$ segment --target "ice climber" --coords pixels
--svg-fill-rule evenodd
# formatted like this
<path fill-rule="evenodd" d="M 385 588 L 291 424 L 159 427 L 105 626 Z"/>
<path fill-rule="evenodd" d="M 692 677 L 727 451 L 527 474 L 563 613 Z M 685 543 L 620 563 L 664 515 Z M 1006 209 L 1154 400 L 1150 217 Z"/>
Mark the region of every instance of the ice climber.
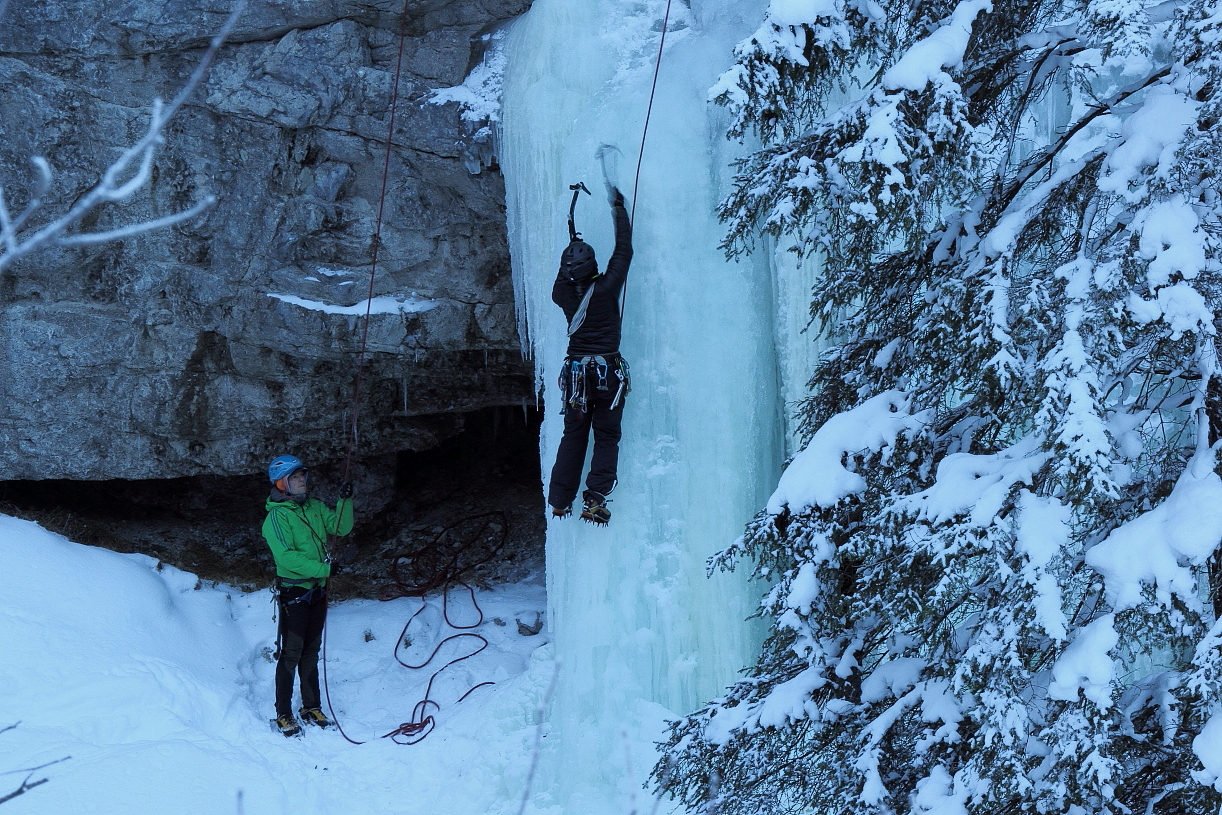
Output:
<path fill-rule="evenodd" d="M 261 530 L 276 563 L 279 616 L 278 660 L 275 677 L 275 725 L 286 737 L 298 735 L 302 729 L 293 714 L 292 705 L 295 673 L 300 679 L 301 707 L 298 713 L 304 723 L 325 727 L 332 723 L 322 711 L 318 674 L 318 658 L 327 611 L 327 581 L 341 565 L 329 556 L 326 541 L 329 534 L 344 536 L 353 528 L 352 485 L 346 482 L 340 488 L 339 499 L 334 510 L 308 493 L 308 472 L 301 460 L 291 455 L 281 455 L 269 463 L 268 475 L 273 487 L 266 504 L 267 515 Z"/>
<path fill-rule="evenodd" d="M 603 274 L 599 274 L 594 252 L 575 230 L 570 209 L 570 244 L 563 250 L 552 298 L 569 320 L 567 353 L 559 379 L 565 425 L 550 480 L 549 503 L 553 516 L 561 518 L 570 515 L 579 484 L 591 429 L 595 442 L 583 500 L 582 519 L 602 526 L 611 519 L 606 499 L 617 483 L 618 448 L 625 394 L 630 390 L 628 366 L 619 353 L 621 334 L 621 299 L 632 256 L 631 225 L 623 196 L 616 187 L 608 186 L 615 228 L 615 247 Z M 574 204 L 580 186 L 574 185 Z"/>

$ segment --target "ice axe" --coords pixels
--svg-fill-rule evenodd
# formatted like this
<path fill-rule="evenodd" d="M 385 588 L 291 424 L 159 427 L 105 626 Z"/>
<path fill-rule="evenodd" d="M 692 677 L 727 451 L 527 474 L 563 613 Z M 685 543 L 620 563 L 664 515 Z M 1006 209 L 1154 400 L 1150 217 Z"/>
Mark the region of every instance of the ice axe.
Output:
<path fill-rule="evenodd" d="M 600 163 L 604 182 L 607 188 L 608 198 L 612 196 L 612 190 L 619 187 L 617 175 L 617 160 L 616 155 L 623 155 L 617 146 L 603 142 L 596 150 L 596 158 Z"/>
<path fill-rule="evenodd" d="M 576 231 L 574 217 L 575 209 L 578 199 L 580 193 L 584 191 L 587 195 L 591 194 L 582 181 L 575 184 L 570 184 L 569 189 L 573 191 L 573 195 L 569 210 L 568 225 L 571 241 L 577 241 L 580 237 L 580 233 Z"/>

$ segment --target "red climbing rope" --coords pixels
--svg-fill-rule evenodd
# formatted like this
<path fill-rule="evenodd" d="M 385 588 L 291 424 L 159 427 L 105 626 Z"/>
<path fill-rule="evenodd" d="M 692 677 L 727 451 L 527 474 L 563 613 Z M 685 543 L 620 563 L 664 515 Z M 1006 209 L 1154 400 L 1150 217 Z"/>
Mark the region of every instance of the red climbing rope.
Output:
<path fill-rule="evenodd" d="M 671 0 L 667 0 L 658 52 L 655 63 L 655 67 L 643 130 L 635 176 L 630 221 L 635 223 L 635 209 L 639 184 L 639 179 L 644 150 L 660 69 L 661 61 L 668 25 L 669 15 L 671 8 Z"/>
<path fill-rule="evenodd" d="M 480 644 L 473 650 L 438 667 L 429 678 L 423 698 L 414 706 L 411 719 L 383 736 L 403 745 L 417 744 L 431 733 L 436 724 L 432 711 L 440 711 L 440 706 L 432 697 L 433 684 L 439 675 L 452 665 L 472 657 L 486 649 L 489 644 L 483 636 L 470 632 L 484 623 L 484 616 L 473 589 L 464 580 L 479 567 L 494 559 L 509 541 L 509 517 L 501 510 L 465 517 L 436 531 L 426 543 L 392 561 L 391 576 L 394 584 L 381 592 L 380 599 L 386 601 L 402 597 L 417 597 L 422 604 L 408 620 L 396 642 L 393 656 L 405 669 L 420 670 L 428 667 L 448 642 L 475 639 Z M 399 649 L 412 623 L 426 606 L 426 595 L 439 589 L 442 593 L 443 619 L 450 629 L 460 632 L 441 639 L 423 663 L 417 665 L 404 662 L 399 656 Z M 478 617 L 474 623 L 459 625 L 450 620 L 448 605 L 449 591 L 456 586 L 466 588 Z M 355 745 L 364 744 L 349 737 L 336 717 L 330 696 L 327 672 L 327 629 L 324 625 L 322 647 L 323 687 L 330 717 L 345 740 Z M 474 685 L 452 704 L 458 705 L 477 689 L 495 683 L 487 681 Z M 411 564 L 413 575 L 409 578 L 400 575 L 400 565 L 404 562 Z M 454 544 L 446 543 L 450 537 L 458 538 Z"/>
<path fill-rule="evenodd" d="M 381 232 L 389 173 L 389 168 L 406 35 L 406 30 L 410 0 L 404 0 L 400 18 L 396 64 L 392 84 L 388 126 L 384 150 L 384 159 L 372 249 L 366 312 L 364 316 L 351 410 L 351 423 L 343 473 L 343 481 L 350 480 L 352 455 L 358 438 L 358 414 L 374 288 L 381 238 Z M 343 737 L 352 744 L 360 744 L 345 733 L 337 718 L 331 701 L 327 677 L 326 630 L 324 625 L 322 647 L 323 683 L 330 717 Z"/>
<path fill-rule="evenodd" d="M 474 639 L 480 644 L 466 654 L 450 660 L 435 670 L 428 680 L 423 698 L 414 706 L 411 719 L 382 736 L 402 745 L 417 744 L 430 734 L 436 726 L 436 720 L 430 711 L 440 711 L 441 707 L 432 697 L 433 684 L 440 674 L 451 666 L 479 654 L 490 645 L 483 636 L 469 631 L 483 624 L 484 616 L 473 589 L 465 583 L 458 583 L 469 592 L 472 605 L 478 614 L 478 621 L 468 625 L 455 624 L 449 617 L 448 600 L 450 586 L 446 586 L 442 595 L 443 620 L 450 628 L 460 632 L 446 637 L 437 643 L 429 657 L 420 664 L 410 664 L 399 657 L 399 649 L 404 642 L 411 624 L 427 606 L 426 597 L 420 596 L 420 607 L 408 620 L 397 639 L 393 654 L 396 661 L 405 668 L 419 670 L 428 667 L 447 643 L 465 639 Z M 323 628 L 323 682 L 328 708 L 339 732 L 350 744 L 359 745 L 365 743 L 349 737 L 334 714 L 327 678 L 326 643 L 326 626 Z M 484 681 L 473 686 L 452 704 L 459 704 L 478 688 L 495 684 L 491 681 Z"/>
<path fill-rule="evenodd" d="M 472 588 L 458 578 L 461 574 L 490 560 L 501 547 L 497 546 L 479 562 L 459 565 L 460 549 L 446 565 L 422 583 L 409 585 L 400 580 L 398 573 L 399 558 L 395 559 L 392 571 L 396 585 L 395 596 L 415 596 L 420 598 L 421 606 L 408 620 L 396 643 L 394 657 L 404 667 L 415 670 L 426 668 L 447 643 L 466 638 L 478 639 L 481 644 L 474 651 L 445 663 L 432 674 L 426 687 L 424 698 L 415 705 L 411 719 L 383 736 L 401 744 L 417 744 L 435 728 L 435 719 L 429 711 L 441 709 L 431 697 L 433 684 L 439 674 L 450 666 L 474 656 L 489 646 L 482 636 L 465 631 L 482 625 L 483 615 Z M 349 480 L 353 453 L 358 439 L 358 414 L 381 235 L 406 31 L 407 14 L 411 0 L 405 0 L 400 20 L 398 49 L 392 91 L 383 167 L 373 242 L 366 311 L 364 316 L 351 411 L 351 424 L 342 479 Z M 442 639 L 424 663 L 412 666 L 398 657 L 398 650 L 411 624 L 426 606 L 425 594 L 438 588 L 442 590 L 443 617 L 447 625 L 461 632 Z M 634 180 L 633 197 L 630 220 L 634 221 L 640 173 L 668 26 L 672 0 L 667 1 Z M 479 621 L 472 625 L 456 626 L 448 617 L 448 596 L 450 588 L 456 584 L 468 589 L 473 605 L 479 613 Z M 349 737 L 340 724 L 331 701 L 327 671 L 327 639 L 324 625 L 322 648 L 323 685 L 330 717 L 343 737 L 354 745 L 364 744 Z M 507 537 L 508 525 L 503 513 L 488 513 L 466 521 L 500 515 L 503 546 Z M 477 689 L 495 683 L 483 682 L 472 687 L 454 703 L 459 703 Z M 496 524 L 486 519 L 471 541 Z"/>
<path fill-rule="evenodd" d="M 436 670 L 429 679 L 424 696 L 415 706 L 411 719 L 383 736 L 397 743 L 408 745 L 417 743 L 430 734 L 435 726 L 435 718 L 429 713 L 430 709 L 440 710 L 438 703 L 431 698 L 433 683 L 442 671 L 454 664 L 470 658 L 486 649 L 489 644 L 483 636 L 468 631 L 479 627 L 484 621 L 483 613 L 475 598 L 474 590 L 466 583 L 458 583 L 469 592 L 472 604 L 480 618 L 471 625 L 459 625 L 450 620 L 448 608 L 449 585 L 444 589 L 442 597 L 443 618 L 449 627 L 460 632 L 442 639 L 423 663 L 409 664 L 399 657 L 398 652 L 406 637 L 410 625 L 426 606 L 425 599 L 421 597 L 421 606 L 406 623 L 396 642 L 394 658 L 407 669 L 418 670 L 428 666 L 446 644 L 463 639 L 473 639 L 481 643 L 473 651 L 449 661 Z M 490 681 L 484 681 L 470 688 L 454 704 L 460 703 L 478 688 L 494 684 Z"/>
<path fill-rule="evenodd" d="M 358 410 L 366 351 L 376 272 L 381 241 L 380 237 L 383 219 L 396 114 L 410 0 L 404 0 L 398 35 L 398 49 L 392 91 L 388 127 L 385 142 L 384 161 L 373 240 L 366 312 L 364 317 L 351 412 L 351 427 L 344 468 L 344 481 L 349 480 L 352 456 L 358 435 Z"/>

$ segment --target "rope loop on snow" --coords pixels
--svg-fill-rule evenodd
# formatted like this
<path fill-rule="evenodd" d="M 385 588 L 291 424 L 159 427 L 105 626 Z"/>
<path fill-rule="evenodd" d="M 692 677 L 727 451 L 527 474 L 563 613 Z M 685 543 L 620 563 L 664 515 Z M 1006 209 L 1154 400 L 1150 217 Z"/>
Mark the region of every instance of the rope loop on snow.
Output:
<path fill-rule="evenodd" d="M 483 636 L 471 631 L 484 623 L 484 614 L 476 599 L 474 590 L 464 579 L 476 569 L 496 557 L 509 541 L 509 522 L 506 512 L 495 511 L 466 517 L 441 528 L 424 544 L 392 561 L 391 576 L 393 583 L 378 595 L 384 601 L 405 597 L 419 598 L 420 605 L 407 621 L 396 641 L 393 656 L 400 665 L 411 670 L 420 670 L 429 666 L 447 643 L 462 640 L 476 640 L 474 649 L 441 665 L 430 676 L 422 699 L 414 706 L 411 718 L 383 736 L 403 745 L 417 744 L 430 734 L 437 724 L 433 714 L 442 708 L 431 696 L 434 682 L 446 669 L 485 650 L 489 644 Z M 449 628 L 459 632 L 442 639 L 423 663 L 413 665 L 400 658 L 399 651 L 413 622 L 427 606 L 427 594 L 441 590 L 443 620 Z M 460 586 L 466 590 L 479 619 L 469 624 L 457 624 L 450 618 L 448 598 L 451 590 Z M 323 684 L 330 717 L 345 740 L 354 745 L 364 744 L 349 737 L 340 724 L 331 701 L 327 673 L 327 630 L 324 625 L 322 649 Z M 458 705 L 479 688 L 496 683 L 485 681 L 471 687 L 452 704 Z M 400 568 L 411 568 L 411 576 L 401 575 Z M 458 538 L 447 546 L 447 538 Z"/>
<path fill-rule="evenodd" d="M 401 724 L 394 730 L 381 736 L 400 744 L 409 745 L 419 743 L 435 728 L 435 719 L 428 711 L 432 709 L 440 711 L 440 706 L 431 698 L 433 683 L 446 668 L 472 657 L 486 649 L 489 644 L 485 638 L 466 629 L 476 628 L 484 622 L 484 615 L 475 597 L 474 591 L 468 584 L 457 583 L 468 591 L 473 606 L 478 613 L 479 619 L 471 625 L 457 625 L 450 619 L 448 609 L 449 585 L 444 589 L 442 594 L 443 618 L 448 626 L 460 632 L 449 636 L 440 641 L 426 660 L 419 664 L 410 664 L 399 657 L 399 649 L 406 639 L 409 626 L 426 607 L 426 600 L 421 596 L 421 606 L 406 623 L 397 640 L 394 653 L 395 660 L 408 669 L 417 670 L 427 667 L 446 644 L 463 639 L 474 639 L 480 644 L 468 653 L 450 660 L 435 671 L 430 678 L 423 698 L 415 706 L 410 720 Z M 484 681 L 468 689 L 454 704 L 459 704 L 478 688 L 494 684 L 490 681 Z"/>

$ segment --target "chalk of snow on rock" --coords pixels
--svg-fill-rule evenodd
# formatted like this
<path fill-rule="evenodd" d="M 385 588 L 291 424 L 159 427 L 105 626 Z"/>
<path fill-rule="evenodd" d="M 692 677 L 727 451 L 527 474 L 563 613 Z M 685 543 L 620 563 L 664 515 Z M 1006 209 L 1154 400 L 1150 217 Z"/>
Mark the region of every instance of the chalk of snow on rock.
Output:
<path fill-rule="evenodd" d="M 367 313 L 374 314 L 418 313 L 430 310 L 438 305 L 437 301 L 411 297 L 401 300 L 388 296 L 375 297 L 370 300 L 364 300 L 351 306 L 340 306 L 319 301 L 307 300 L 293 295 L 269 293 L 269 297 L 303 308 L 333 314 L 362 316 Z"/>

